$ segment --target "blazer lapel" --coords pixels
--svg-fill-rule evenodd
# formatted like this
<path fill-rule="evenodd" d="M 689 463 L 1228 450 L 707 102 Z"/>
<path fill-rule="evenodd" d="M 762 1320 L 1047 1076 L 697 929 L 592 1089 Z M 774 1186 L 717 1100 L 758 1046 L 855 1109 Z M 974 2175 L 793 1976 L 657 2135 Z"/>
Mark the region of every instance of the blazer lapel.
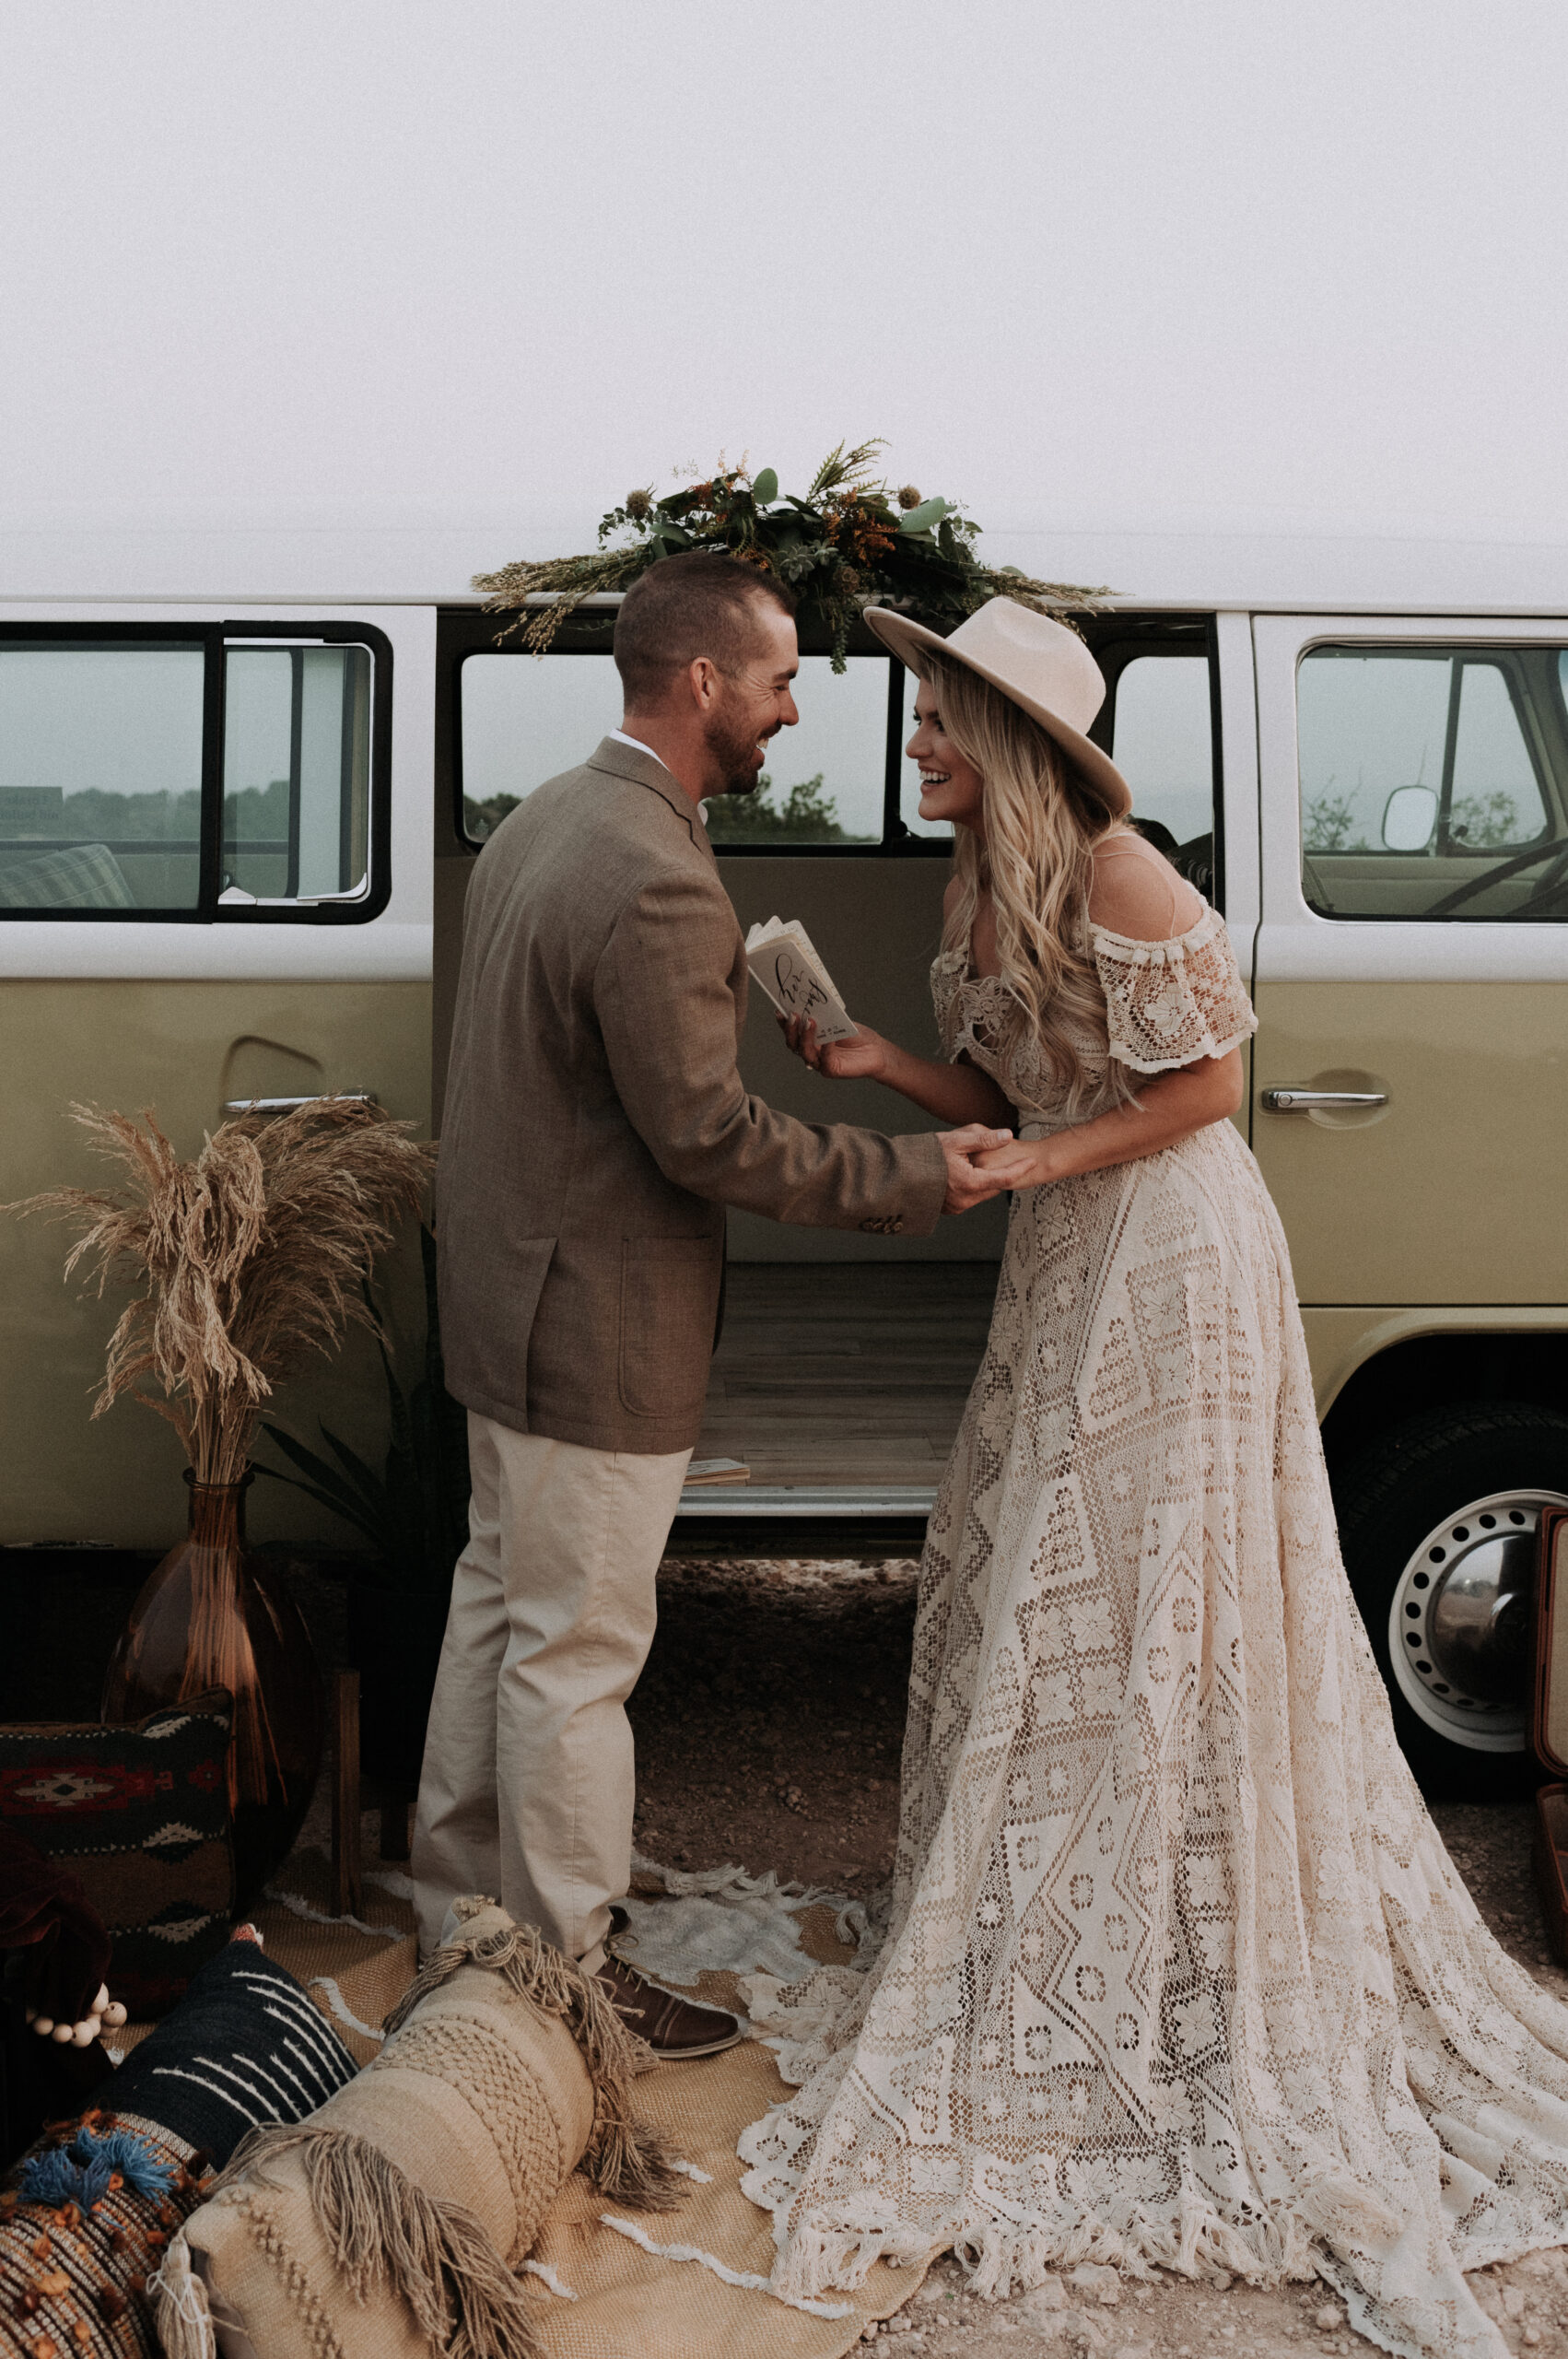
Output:
<path fill-rule="evenodd" d="M 650 754 L 606 736 L 585 766 L 639 784 L 659 796 L 685 824 L 694 843 L 710 858 L 715 858 L 698 807 L 687 795 L 662 763 Z"/>

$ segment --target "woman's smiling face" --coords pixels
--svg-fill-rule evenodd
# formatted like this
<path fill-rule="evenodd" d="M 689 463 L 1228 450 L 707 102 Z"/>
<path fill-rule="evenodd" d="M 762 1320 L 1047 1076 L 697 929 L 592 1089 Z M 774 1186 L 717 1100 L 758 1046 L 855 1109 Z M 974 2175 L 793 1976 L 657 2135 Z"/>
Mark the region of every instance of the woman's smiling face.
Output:
<path fill-rule="evenodd" d="M 906 748 L 907 757 L 919 765 L 920 775 L 919 816 L 928 822 L 945 822 L 966 827 L 983 838 L 983 785 L 981 776 L 951 742 L 942 730 L 937 690 L 929 681 L 919 681 L 915 706 L 916 728 Z"/>

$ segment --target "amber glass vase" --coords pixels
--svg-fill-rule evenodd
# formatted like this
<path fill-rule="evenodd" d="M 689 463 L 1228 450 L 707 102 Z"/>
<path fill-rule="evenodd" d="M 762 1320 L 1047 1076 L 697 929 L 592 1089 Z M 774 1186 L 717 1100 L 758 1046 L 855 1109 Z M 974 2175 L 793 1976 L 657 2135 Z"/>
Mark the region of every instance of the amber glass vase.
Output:
<path fill-rule="evenodd" d="M 101 1718 L 116 1724 L 220 1687 L 232 1696 L 234 1712 L 228 1762 L 240 1907 L 252 1898 L 287 1852 L 298 1832 L 320 1768 L 322 1736 L 322 1681 L 309 1632 L 278 1569 L 245 1546 L 243 1508 L 252 1473 L 233 1484 L 202 1484 L 189 1472 L 189 1533 L 158 1566 L 138 1594 L 106 1674 Z"/>

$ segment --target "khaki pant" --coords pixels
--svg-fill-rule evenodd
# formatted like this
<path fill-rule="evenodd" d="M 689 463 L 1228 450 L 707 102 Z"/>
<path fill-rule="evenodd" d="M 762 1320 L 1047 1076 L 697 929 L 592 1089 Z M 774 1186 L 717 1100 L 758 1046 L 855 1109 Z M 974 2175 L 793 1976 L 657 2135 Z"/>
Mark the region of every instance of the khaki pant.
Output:
<path fill-rule="evenodd" d="M 626 1892 L 629 1877 L 635 1788 L 634 1742 L 624 1707 L 647 1659 L 656 1624 L 656 1577 L 691 1452 L 654 1456 L 601 1450 L 525 1434 L 470 1413 L 468 1423 L 473 1488 L 469 1543 L 458 1562 L 426 1743 L 412 1853 L 421 1954 L 436 1945 L 444 1914 L 455 1895 L 485 1892 L 572 1957 L 595 1962 L 610 1926 L 609 1904 Z"/>

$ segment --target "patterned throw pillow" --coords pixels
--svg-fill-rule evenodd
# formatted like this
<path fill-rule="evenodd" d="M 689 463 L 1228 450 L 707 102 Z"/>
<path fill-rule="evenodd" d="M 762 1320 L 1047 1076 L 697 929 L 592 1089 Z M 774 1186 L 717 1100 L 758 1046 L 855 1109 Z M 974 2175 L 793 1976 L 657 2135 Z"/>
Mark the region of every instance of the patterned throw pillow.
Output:
<path fill-rule="evenodd" d="M 597 1983 L 491 1903 L 459 1901 L 449 1915 L 441 1944 L 392 2015 L 381 2054 L 300 2127 L 262 2131 L 239 2151 L 228 2172 L 171 2244 L 158 2283 L 158 2321 L 170 2352 L 203 2351 L 214 2318 L 263 2359 L 404 2359 L 448 2349 L 494 2359 L 526 2359 L 538 2346 L 517 2274 L 552 2201 L 578 2165 L 602 2191 L 647 2210 L 667 2208 L 682 2187 L 658 2139 L 637 2125 L 628 2107 L 629 2078 L 650 2058 L 625 2028 Z"/>
<path fill-rule="evenodd" d="M 111 1937 L 111 1990 L 135 2019 L 160 2014 L 181 1995 L 195 1970 L 228 1942 L 234 1900 L 234 1875 L 226 1770 L 231 1706 L 227 1696 L 216 1693 L 152 1712 L 139 1722 L 123 1725 L 42 1723 L 0 1725 L 0 1821 L 75 1875 Z"/>
<path fill-rule="evenodd" d="M 202 2199 L 202 2163 L 150 2122 L 97 2108 L 39 2147 L 11 2172 L 0 2198 L 0 2352 L 13 2359 L 157 2359 L 160 2350 L 146 2282 L 160 2264 L 171 2236 Z M 41 2191 L 29 2194 L 23 2175 Z"/>
<path fill-rule="evenodd" d="M 240 2138 L 262 2125 L 302 2121 L 352 2080 L 359 2068 L 297 1978 L 268 1957 L 255 1938 L 237 1937 L 195 1974 L 184 1998 L 129 2055 L 99 2095 L 111 2099 L 117 2110 L 148 2118 L 223 2168 Z"/>
<path fill-rule="evenodd" d="M 165 2260 L 170 2238 L 201 2199 L 214 2165 L 224 2164 L 239 2137 L 262 2125 L 298 2122 L 355 2077 L 355 2062 L 296 1978 L 269 1960 L 248 1931 L 198 1971 L 186 1995 L 98 2094 L 108 2102 L 45 2135 L 9 2173 L 0 2196 L 0 2359 L 156 2359 L 161 2350 L 148 2285 Z"/>

